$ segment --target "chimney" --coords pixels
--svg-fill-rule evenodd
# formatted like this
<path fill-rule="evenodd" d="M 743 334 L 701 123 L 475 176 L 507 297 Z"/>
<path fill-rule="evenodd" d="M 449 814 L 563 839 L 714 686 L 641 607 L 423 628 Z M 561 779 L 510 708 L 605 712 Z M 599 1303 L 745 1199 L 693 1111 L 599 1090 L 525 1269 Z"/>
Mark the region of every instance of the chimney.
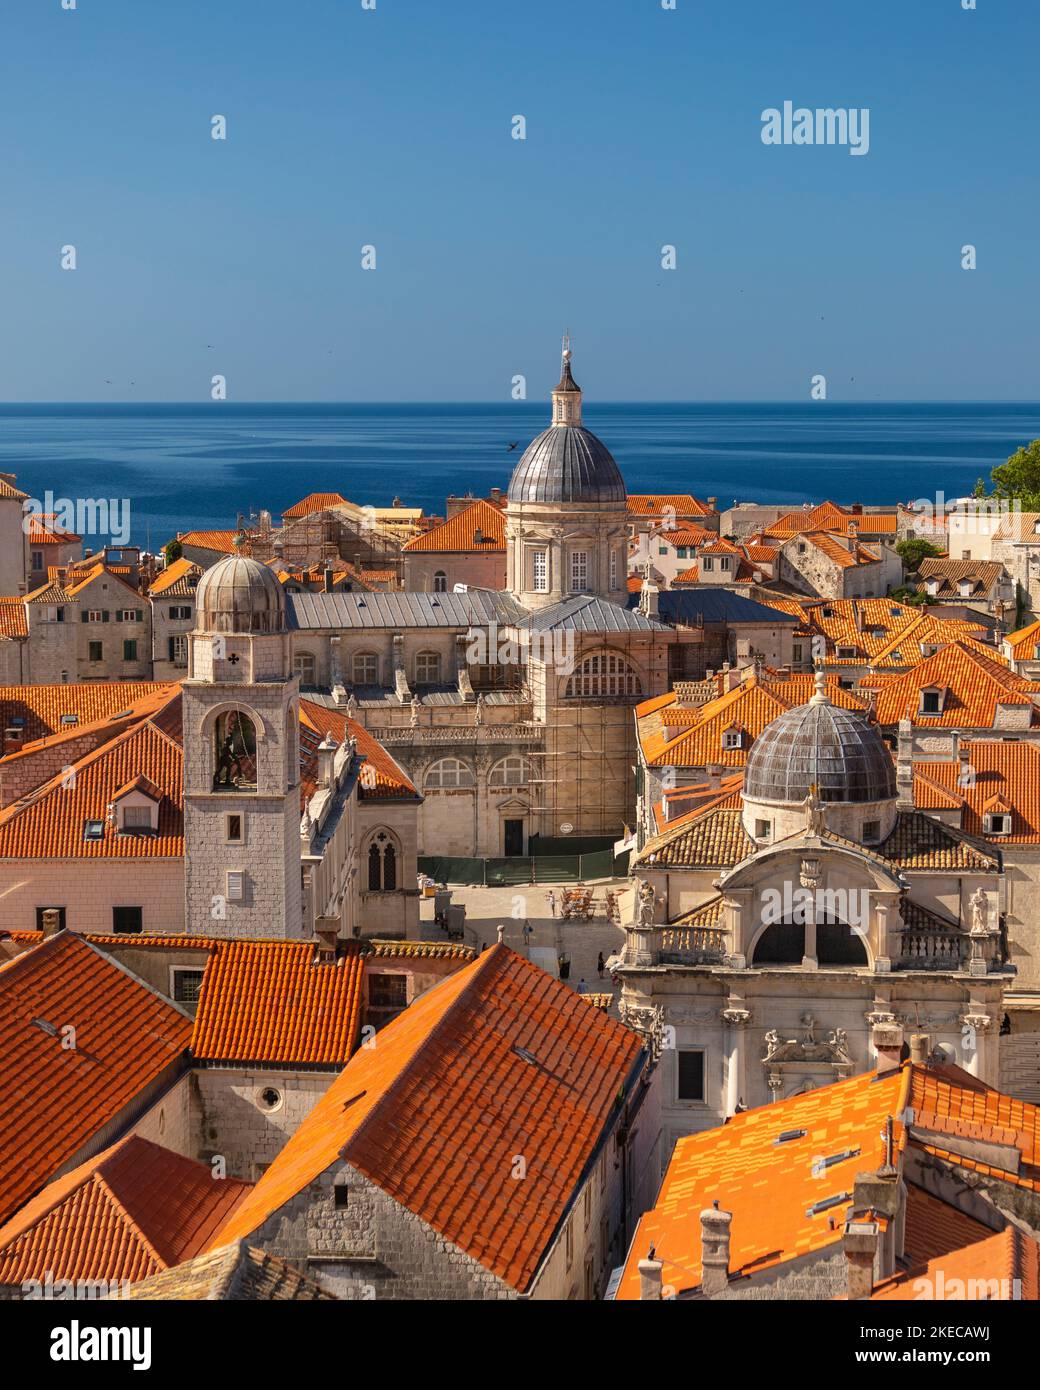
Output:
<path fill-rule="evenodd" d="M 498 503 L 501 501 L 502 489 L 498 486 L 490 488 L 490 500 L 494 503 Z"/>
<path fill-rule="evenodd" d="M 957 783 L 958 787 L 967 787 L 971 785 L 970 750 L 967 743 L 958 739 L 957 755 L 958 759 L 958 778 Z"/>
<path fill-rule="evenodd" d="M 707 504 L 710 510 L 717 511 L 717 497 L 711 496 L 707 498 Z"/>
<path fill-rule="evenodd" d="M 337 956 L 338 930 L 338 920 L 325 917 L 319 917 L 315 929 L 315 934 L 317 941 L 315 956 L 315 963 L 326 964 L 334 964 Z"/>
<path fill-rule="evenodd" d="M 705 769 L 707 784 L 711 790 L 716 791 L 721 789 L 722 773 L 722 769 L 721 765 L 714 763 L 706 765 Z"/>
<path fill-rule="evenodd" d="M 843 1244 L 847 1273 L 847 1296 L 850 1301 L 870 1298 L 874 1286 L 874 1270 L 879 1238 L 879 1226 L 877 1221 L 870 1218 L 870 1213 L 859 1214 L 854 1213 L 844 1225 Z"/>
<path fill-rule="evenodd" d="M 318 773 L 317 782 L 319 787 L 330 788 L 333 783 L 333 774 L 334 760 L 337 746 L 331 735 L 327 735 L 317 749 L 318 765 Z"/>
<path fill-rule="evenodd" d="M 912 743 L 912 722 L 908 719 L 901 719 L 898 725 L 897 760 L 896 773 L 897 795 L 897 810 L 914 810 Z"/>
<path fill-rule="evenodd" d="M 849 520 L 847 528 L 847 536 L 846 541 L 847 547 L 850 553 L 854 554 L 856 549 L 858 538 L 858 528 L 855 522 Z"/>
<path fill-rule="evenodd" d="M 927 1066 L 931 1051 L 930 1035 L 923 1033 L 914 1033 L 910 1039 L 910 1061 L 916 1065 Z"/>
<path fill-rule="evenodd" d="M 323 591 L 326 593 L 332 593 L 334 584 L 334 572 L 332 568 L 326 567 L 323 572 Z"/>
<path fill-rule="evenodd" d="M 644 617 L 657 617 L 659 613 L 659 588 L 648 579 L 644 579 L 640 592 L 639 611 Z"/>
<path fill-rule="evenodd" d="M 700 1213 L 702 1265 L 702 1292 L 707 1298 L 715 1297 L 727 1290 L 729 1285 L 730 1229 L 732 1213 L 720 1210 L 717 1198 L 710 1207 Z"/>
<path fill-rule="evenodd" d="M 61 914 L 58 908 L 47 908 L 41 913 L 42 923 L 42 935 L 46 938 L 56 935 L 61 929 Z"/>
<path fill-rule="evenodd" d="M 638 1268 L 640 1279 L 640 1300 L 662 1300 L 662 1278 L 663 1262 L 655 1258 L 655 1249 L 651 1247 L 646 1258 L 638 1261 Z"/>
<path fill-rule="evenodd" d="M 903 1026 L 894 1020 L 890 1022 L 877 1023 L 872 1027 L 871 1040 L 877 1054 L 876 1072 L 879 1076 L 891 1073 L 900 1067 L 903 1042 Z"/>

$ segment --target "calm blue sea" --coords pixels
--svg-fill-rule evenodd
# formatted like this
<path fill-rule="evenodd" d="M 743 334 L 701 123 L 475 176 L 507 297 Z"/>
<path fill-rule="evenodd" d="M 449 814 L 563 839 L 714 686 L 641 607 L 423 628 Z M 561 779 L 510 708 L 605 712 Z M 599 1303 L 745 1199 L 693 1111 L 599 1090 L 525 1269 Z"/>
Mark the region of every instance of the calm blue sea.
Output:
<path fill-rule="evenodd" d="M 57 497 L 130 499 L 133 540 L 156 547 L 180 529 L 234 526 L 238 514 L 267 508 L 276 515 L 310 491 L 338 491 L 359 504 L 387 505 L 394 497 L 443 515 L 445 495 L 505 486 L 520 451 L 547 423 L 548 404 L 542 401 L 500 405 L 68 405 L 0 406 L 0 471 L 16 472 L 22 490 L 42 499 L 48 487 Z M 1040 435 L 1040 404 L 733 404 L 596 404 L 585 405 L 585 422 L 612 448 L 631 492 L 691 492 L 729 506 L 733 500 L 888 503 L 937 494 L 959 497 L 1020 445 Z"/>

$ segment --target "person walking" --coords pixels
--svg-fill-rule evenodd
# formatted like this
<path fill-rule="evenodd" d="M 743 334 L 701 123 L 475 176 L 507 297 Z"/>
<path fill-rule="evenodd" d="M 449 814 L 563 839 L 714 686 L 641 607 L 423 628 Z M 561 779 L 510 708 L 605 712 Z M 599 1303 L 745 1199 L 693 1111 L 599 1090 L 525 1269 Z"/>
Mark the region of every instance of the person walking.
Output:
<path fill-rule="evenodd" d="M 605 963 L 603 954 L 601 950 L 598 955 L 597 964 L 597 971 L 599 979 L 603 979 L 604 975 L 604 971 Z"/>
<path fill-rule="evenodd" d="M 529 951 L 533 930 L 528 920 L 525 920 L 522 931 L 524 942 L 525 950 Z"/>
<path fill-rule="evenodd" d="M 586 991 L 586 984 L 584 978 L 581 978 L 578 985 L 578 992 L 580 995 L 584 995 Z"/>
<path fill-rule="evenodd" d="M 554 890 L 549 890 L 546 895 L 547 900 L 550 910 L 551 915 L 555 920 L 556 914 L 556 896 Z"/>

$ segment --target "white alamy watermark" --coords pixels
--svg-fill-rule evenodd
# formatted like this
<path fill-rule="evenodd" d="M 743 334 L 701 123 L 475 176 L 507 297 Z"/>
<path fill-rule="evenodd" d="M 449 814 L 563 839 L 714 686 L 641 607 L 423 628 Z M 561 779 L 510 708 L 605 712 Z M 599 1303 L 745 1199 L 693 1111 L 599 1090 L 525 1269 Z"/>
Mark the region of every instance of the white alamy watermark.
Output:
<path fill-rule="evenodd" d="M 1021 1278 L 947 1278 L 943 1270 L 939 1267 L 934 1278 L 923 1276 L 914 1280 L 912 1286 L 914 1290 L 913 1298 L 917 1301 L 1014 1301 L 1023 1299 Z"/>
<path fill-rule="evenodd" d="M 795 107 L 793 101 L 785 100 L 781 108 L 765 108 L 761 114 L 762 127 L 761 136 L 762 142 L 767 145 L 839 145 L 847 147 L 850 154 L 860 156 L 869 153 L 869 108 L 815 108 Z"/>
<path fill-rule="evenodd" d="M 93 1279 L 70 1279 L 55 1277 L 52 1271 L 47 1270 L 42 1279 L 28 1279 L 21 1282 L 22 1299 L 34 1301 L 97 1300 L 120 1296 L 130 1288 L 134 1281 L 129 1279 L 119 1280 Z"/>
<path fill-rule="evenodd" d="M 106 536 L 116 545 L 126 545 L 130 538 L 130 498 L 77 498 L 55 497 L 52 491 L 47 490 L 42 500 L 30 496 L 23 503 L 23 532 L 28 534 L 35 519 L 59 532 L 71 532 L 79 536 Z"/>
<path fill-rule="evenodd" d="M 567 629 L 543 630 L 513 629 L 515 635 L 507 636 L 501 633 L 495 620 L 485 628 L 468 628 L 466 635 L 466 663 L 473 666 L 502 665 L 528 665 L 533 660 L 554 668 L 559 674 L 570 675 L 574 672 L 576 642 L 575 631 Z"/>
<path fill-rule="evenodd" d="M 814 923 L 840 922 L 849 926 L 854 933 L 864 935 L 869 925 L 870 894 L 867 889 L 832 888 L 818 885 L 814 887 L 798 886 L 789 880 L 784 882 L 782 890 L 770 887 L 762 891 L 762 921 L 766 926 L 786 921 L 799 925 Z"/>

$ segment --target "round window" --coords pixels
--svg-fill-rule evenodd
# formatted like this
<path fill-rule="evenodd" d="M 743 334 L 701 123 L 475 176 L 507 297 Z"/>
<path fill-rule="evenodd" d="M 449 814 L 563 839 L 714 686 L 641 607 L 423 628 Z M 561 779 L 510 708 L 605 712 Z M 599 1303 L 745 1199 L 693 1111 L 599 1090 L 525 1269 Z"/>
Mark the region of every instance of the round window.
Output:
<path fill-rule="evenodd" d="M 280 1109 L 283 1103 L 282 1093 L 275 1087 L 268 1086 L 260 1090 L 258 1094 L 258 1103 L 260 1108 L 269 1112 Z"/>

